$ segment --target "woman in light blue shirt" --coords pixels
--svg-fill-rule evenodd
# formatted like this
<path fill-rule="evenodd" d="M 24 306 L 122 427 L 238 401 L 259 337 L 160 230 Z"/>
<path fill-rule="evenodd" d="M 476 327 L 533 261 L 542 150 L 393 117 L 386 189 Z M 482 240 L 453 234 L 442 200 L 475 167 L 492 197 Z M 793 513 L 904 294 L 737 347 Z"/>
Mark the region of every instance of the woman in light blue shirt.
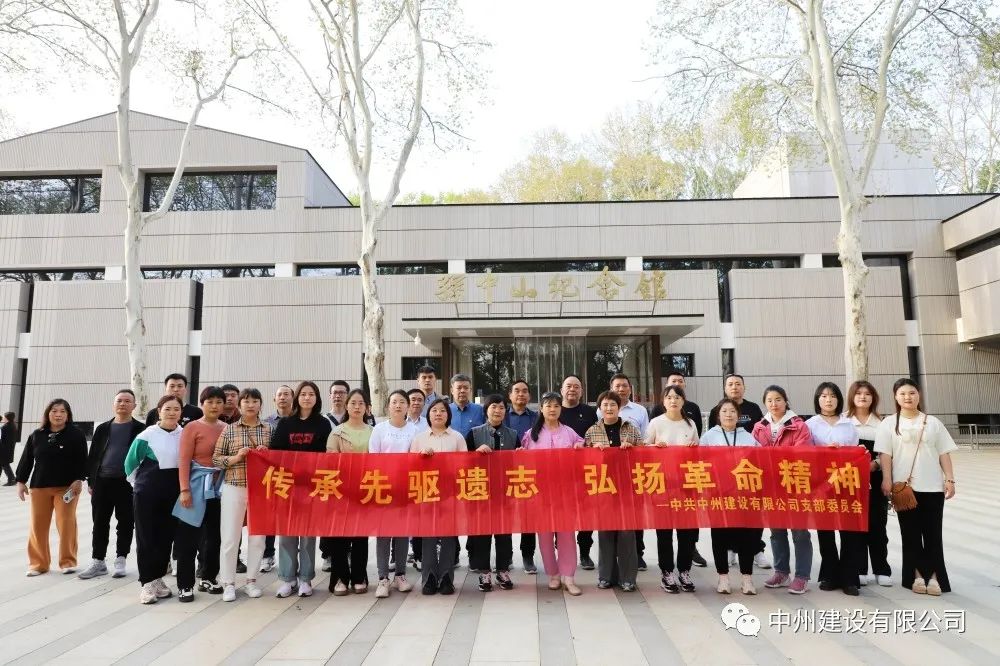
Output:
<path fill-rule="evenodd" d="M 864 557 L 865 533 L 840 530 L 840 548 L 838 553 L 835 534 L 833 530 L 817 530 L 821 561 L 819 576 L 819 590 L 830 591 L 840 589 L 847 595 L 855 596 L 859 595 L 860 580 L 859 571 Z M 834 447 L 845 446 L 859 446 L 859 435 L 851 419 L 843 415 L 844 403 L 842 392 L 834 382 L 823 382 L 818 386 L 814 395 L 814 408 L 817 414 L 806 422 L 812 436 L 814 445 Z"/>
<path fill-rule="evenodd" d="M 754 557 L 758 550 L 763 528 L 733 528 L 711 528 L 711 534 L 713 555 L 719 579 L 717 590 L 720 594 L 731 594 L 728 552 L 733 550 L 737 553 L 742 580 L 742 593 L 749 595 L 757 594 L 752 581 Z M 739 407 L 734 400 L 726 398 L 721 400 L 713 411 L 718 414 L 719 424 L 705 432 L 700 439 L 700 446 L 758 446 L 757 442 L 749 432 L 737 426 L 739 418 Z"/>

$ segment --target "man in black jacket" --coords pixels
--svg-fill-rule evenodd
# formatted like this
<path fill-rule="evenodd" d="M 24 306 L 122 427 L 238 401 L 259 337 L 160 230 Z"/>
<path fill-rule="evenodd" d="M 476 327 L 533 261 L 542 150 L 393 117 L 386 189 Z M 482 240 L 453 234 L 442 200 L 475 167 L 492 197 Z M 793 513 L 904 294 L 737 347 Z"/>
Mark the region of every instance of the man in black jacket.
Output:
<path fill-rule="evenodd" d="M 92 548 L 93 561 L 87 569 L 79 574 L 80 579 L 88 579 L 108 574 L 105 560 L 109 539 L 111 515 L 115 515 L 117 526 L 116 556 L 113 577 L 117 578 L 125 576 L 125 563 L 131 547 L 134 526 L 132 485 L 126 480 L 124 461 L 133 440 L 145 430 L 146 426 L 131 416 L 136 405 L 134 393 L 129 389 L 122 389 L 116 394 L 114 402 L 114 418 L 98 425 L 95 429 L 87 461 L 87 478 L 91 501 L 93 521 Z"/>
<path fill-rule="evenodd" d="M 188 381 L 185 375 L 178 373 L 171 373 L 165 378 L 163 395 L 174 395 L 182 402 L 182 415 L 178 425 L 182 427 L 192 421 L 202 418 L 203 414 L 201 409 L 186 402 L 188 386 Z M 155 407 L 147 413 L 146 426 L 155 425 L 160 418 Z"/>

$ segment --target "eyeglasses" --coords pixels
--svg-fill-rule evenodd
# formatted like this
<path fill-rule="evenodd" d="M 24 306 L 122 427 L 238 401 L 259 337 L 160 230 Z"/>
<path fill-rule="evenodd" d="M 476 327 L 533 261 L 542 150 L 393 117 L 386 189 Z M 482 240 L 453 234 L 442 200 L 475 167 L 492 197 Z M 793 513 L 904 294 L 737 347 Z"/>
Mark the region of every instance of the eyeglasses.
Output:
<path fill-rule="evenodd" d="M 554 400 L 561 401 L 561 397 L 560 393 L 556 392 L 545 392 L 541 397 L 542 402 L 549 400 Z"/>

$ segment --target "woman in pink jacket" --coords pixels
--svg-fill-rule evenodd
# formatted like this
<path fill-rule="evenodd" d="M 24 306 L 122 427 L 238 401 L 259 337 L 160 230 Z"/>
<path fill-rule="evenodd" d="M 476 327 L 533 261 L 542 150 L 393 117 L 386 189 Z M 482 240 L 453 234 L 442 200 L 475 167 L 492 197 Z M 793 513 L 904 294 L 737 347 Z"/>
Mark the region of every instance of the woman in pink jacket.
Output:
<path fill-rule="evenodd" d="M 781 386 L 771 385 L 765 389 L 763 402 L 767 411 L 763 419 L 754 426 L 752 436 L 762 447 L 779 446 L 813 446 L 812 436 L 805 422 L 790 409 L 786 392 Z M 788 586 L 791 594 L 802 594 L 806 592 L 811 571 L 813 549 L 810 530 L 791 529 L 795 553 L 795 577 L 791 580 L 790 557 L 788 530 L 771 528 L 771 542 L 774 555 L 774 573 L 765 583 L 765 587 L 774 588 Z"/>
<path fill-rule="evenodd" d="M 548 392 L 541 396 L 539 413 L 532 428 L 523 435 L 521 444 L 524 449 L 531 450 L 581 448 L 585 441 L 575 430 L 559 422 L 562 398 L 558 392 Z M 557 555 L 552 532 L 538 532 L 537 541 L 543 561 L 545 573 L 550 577 L 548 588 L 555 591 L 564 588 L 571 596 L 579 596 L 581 592 L 574 579 L 577 565 L 575 536 L 573 531 L 561 531 L 554 534 L 559 546 Z"/>

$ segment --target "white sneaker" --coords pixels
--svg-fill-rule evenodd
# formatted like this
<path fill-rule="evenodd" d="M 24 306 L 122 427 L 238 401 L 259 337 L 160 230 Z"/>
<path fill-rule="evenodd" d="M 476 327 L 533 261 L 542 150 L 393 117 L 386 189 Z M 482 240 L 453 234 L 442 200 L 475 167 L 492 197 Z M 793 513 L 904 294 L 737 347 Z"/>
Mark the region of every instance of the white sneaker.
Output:
<path fill-rule="evenodd" d="M 108 571 L 104 560 L 94 559 L 88 568 L 81 572 L 78 577 L 83 580 L 86 580 L 105 575 L 109 572 Z"/>
<path fill-rule="evenodd" d="M 261 564 L 259 570 L 260 573 L 266 573 L 271 571 L 274 567 L 275 562 L 273 557 L 266 557 L 262 559 Z"/>
<path fill-rule="evenodd" d="M 38 570 L 31 569 L 27 571 L 25 575 L 28 577 L 35 577 L 43 574 L 43 572 Z"/>
<path fill-rule="evenodd" d="M 313 589 L 310 581 L 301 581 L 299 584 L 298 596 L 303 597 L 308 597 L 313 595 Z"/>
<path fill-rule="evenodd" d="M 767 556 L 765 552 L 758 552 L 754 557 L 754 564 L 758 567 L 762 569 L 771 569 L 772 565 Z"/>
<path fill-rule="evenodd" d="M 65 575 L 72 574 L 77 572 L 77 568 L 75 567 L 68 567 L 61 569 L 61 573 Z"/>
<path fill-rule="evenodd" d="M 717 587 L 717 592 L 720 594 L 731 594 L 731 588 L 729 576 L 726 574 L 721 574 L 719 577 L 719 581 Z"/>
<path fill-rule="evenodd" d="M 888 587 L 892 587 L 893 583 L 890 576 L 880 575 L 876 575 L 876 581 L 879 586 Z"/>
<path fill-rule="evenodd" d="M 407 581 L 405 575 L 396 575 L 393 579 L 393 584 L 399 592 L 408 592 L 412 590 L 412 584 Z"/>
<path fill-rule="evenodd" d="M 375 598 L 385 598 L 389 597 L 390 587 L 390 583 L 388 578 L 383 578 L 378 581 L 375 592 Z"/>
<path fill-rule="evenodd" d="M 279 587 L 276 592 L 276 598 L 284 598 L 289 597 L 292 593 L 295 587 L 294 583 L 288 582 L 283 582 Z"/>
<path fill-rule="evenodd" d="M 256 585 L 256 581 L 252 580 L 248 580 L 244 588 L 246 593 L 249 598 L 260 598 L 262 595 L 262 589 Z"/>
<path fill-rule="evenodd" d="M 237 596 L 236 592 L 236 588 L 234 584 L 225 584 L 222 596 L 222 601 L 227 602 L 231 602 L 235 601 Z"/>
<path fill-rule="evenodd" d="M 866 573 L 865 575 L 859 575 L 859 585 L 862 586 L 867 586 L 869 582 L 869 577 Z"/>
<path fill-rule="evenodd" d="M 139 600 L 141 604 L 147 605 L 156 603 L 158 599 L 155 586 L 153 582 L 150 582 L 143 585 L 140 591 Z"/>
<path fill-rule="evenodd" d="M 120 556 L 115 559 L 113 571 L 112 578 L 120 578 L 126 576 L 126 558 L 121 556 Z"/>
<path fill-rule="evenodd" d="M 168 598 L 172 596 L 172 593 L 168 586 L 164 583 L 162 579 L 157 579 L 151 582 L 158 599 Z"/>
<path fill-rule="evenodd" d="M 738 566 L 738 554 L 733 551 L 729 551 L 728 565 L 731 567 Z"/>
<path fill-rule="evenodd" d="M 753 584 L 751 576 L 743 576 L 742 587 L 741 591 L 745 595 L 756 595 L 757 593 L 755 586 Z"/>

